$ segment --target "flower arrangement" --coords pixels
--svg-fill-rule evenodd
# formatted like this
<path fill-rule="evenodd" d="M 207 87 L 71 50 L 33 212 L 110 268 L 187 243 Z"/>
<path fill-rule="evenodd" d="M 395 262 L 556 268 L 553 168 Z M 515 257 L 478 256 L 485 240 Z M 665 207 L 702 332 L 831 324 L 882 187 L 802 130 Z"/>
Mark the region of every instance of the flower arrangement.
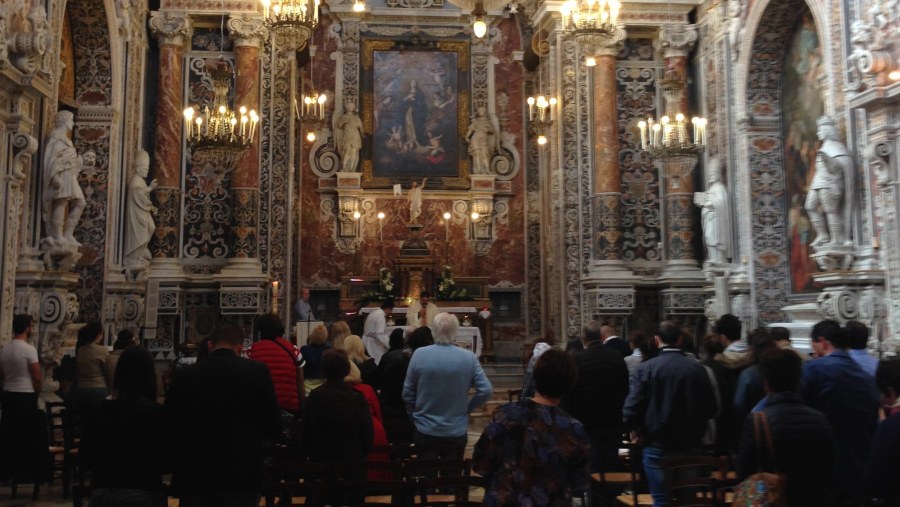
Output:
<path fill-rule="evenodd" d="M 379 280 L 378 278 L 379 287 L 377 291 L 366 291 L 355 301 L 356 307 L 361 307 L 373 302 L 381 302 L 394 298 L 394 288 L 393 275 L 389 268 L 383 266 L 379 271 Z"/>
<path fill-rule="evenodd" d="M 444 301 L 461 300 L 472 299 L 467 296 L 467 292 L 465 288 L 457 290 L 453 277 L 452 268 L 446 264 L 442 269 L 441 273 L 441 277 L 438 282 L 436 294 L 436 299 Z"/>

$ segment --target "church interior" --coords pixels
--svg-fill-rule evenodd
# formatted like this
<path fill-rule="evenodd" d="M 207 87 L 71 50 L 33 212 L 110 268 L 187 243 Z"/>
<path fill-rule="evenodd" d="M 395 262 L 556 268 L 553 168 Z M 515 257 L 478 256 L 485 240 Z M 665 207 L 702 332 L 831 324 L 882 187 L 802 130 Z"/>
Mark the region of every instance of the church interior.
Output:
<path fill-rule="evenodd" d="M 224 318 L 250 329 L 255 315 L 275 311 L 295 330 L 292 306 L 305 288 L 316 320 L 359 322 L 360 314 L 389 295 L 403 309 L 424 291 L 475 330 L 483 362 L 518 358 L 523 345 L 541 336 L 576 338 L 590 319 L 611 324 L 623 334 L 671 319 L 703 336 L 707 323 L 728 312 L 751 328 L 779 324 L 792 330 L 796 347 L 807 347 L 810 325 L 823 318 L 861 321 L 872 329 L 869 350 L 878 356 L 896 355 L 900 333 L 900 240 L 898 174 L 900 139 L 900 12 L 897 1 L 761 0 L 652 1 L 425 0 L 6 0 L 0 10 L 0 199 L 7 214 L 0 225 L 0 343 L 10 339 L 13 314 L 33 315 L 35 343 L 47 372 L 71 349 L 78 326 L 100 320 L 110 345 L 119 329 L 132 329 L 160 363 L 190 351 Z"/>

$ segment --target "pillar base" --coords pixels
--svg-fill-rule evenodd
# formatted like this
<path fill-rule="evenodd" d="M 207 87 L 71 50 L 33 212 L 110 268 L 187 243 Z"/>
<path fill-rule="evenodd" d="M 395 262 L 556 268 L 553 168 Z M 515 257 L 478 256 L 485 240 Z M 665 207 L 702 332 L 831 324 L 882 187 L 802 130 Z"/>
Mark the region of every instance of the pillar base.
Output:
<path fill-rule="evenodd" d="M 160 257 L 151 259 L 148 277 L 155 278 L 162 278 L 166 279 L 173 278 L 186 278 L 186 276 L 181 259 L 175 258 Z"/>
<path fill-rule="evenodd" d="M 666 266 L 661 274 L 662 281 L 683 281 L 687 280 L 694 281 L 704 281 L 706 277 L 695 260 L 674 260 L 666 262 Z"/>
<path fill-rule="evenodd" d="M 262 273 L 262 266 L 259 258 L 230 258 L 220 272 L 215 278 L 244 279 L 267 280 L 267 276 Z"/>

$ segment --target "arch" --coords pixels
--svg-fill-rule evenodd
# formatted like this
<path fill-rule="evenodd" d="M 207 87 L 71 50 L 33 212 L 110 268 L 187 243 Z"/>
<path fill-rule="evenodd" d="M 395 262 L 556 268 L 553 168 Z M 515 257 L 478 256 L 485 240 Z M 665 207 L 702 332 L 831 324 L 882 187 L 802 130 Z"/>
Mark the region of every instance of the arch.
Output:
<path fill-rule="evenodd" d="M 755 281 L 754 292 L 755 311 L 762 324 L 784 320 L 782 308 L 788 304 L 788 297 L 791 293 L 791 273 L 788 246 L 787 199 L 785 173 L 782 96 L 783 92 L 782 74 L 787 50 L 794 28 L 805 11 L 812 12 L 826 69 L 832 60 L 832 51 L 828 40 L 828 25 L 824 6 L 816 2 L 808 4 L 802 0 L 770 1 L 753 3 L 746 22 L 747 33 L 752 35 L 742 40 L 735 76 L 735 97 L 736 115 L 739 125 L 736 157 L 743 202 L 753 212 L 741 216 L 742 251 L 753 252 L 752 276 Z M 834 104 L 826 100 L 826 113 L 834 114 Z M 824 91 L 826 97 L 831 90 L 830 82 Z"/>

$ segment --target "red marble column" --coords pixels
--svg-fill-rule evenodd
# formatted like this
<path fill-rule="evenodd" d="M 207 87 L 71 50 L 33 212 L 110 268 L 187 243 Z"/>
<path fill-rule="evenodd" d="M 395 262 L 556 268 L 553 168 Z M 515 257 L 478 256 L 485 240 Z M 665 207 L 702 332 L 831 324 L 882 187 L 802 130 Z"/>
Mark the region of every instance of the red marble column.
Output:
<path fill-rule="evenodd" d="M 617 116 L 617 102 L 616 69 L 617 53 L 625 37 L 624 29 L 608 38 L 595 54 L 596 64 L 593 71 L 593 108 L 594 116 L 593 133 L 594 155 L 592 208 L 593 214 L 593 259 L 595 263 L 606 264 L 620 264 L 623 237 L 622 233 L 621 206 L 621 173 L 619 163 L 619 146 Z"/>
<path fill-rule="evenodd" d="M 185 46 L 190 41 L 192 33 L 190 18 L 185 14 L 152 12 L 150 23 L 151 32 L 159 42 L 159 81 L 154 150 L 154 177 L 159 182 L 155 193 L 159 210 L 155 234 L 150 245 L 153 256 L 157 258 L 177 258 L 181 207 L 181 174 L 183 107 L 184 102 L 183 89 L 184 68 L 183 61 Z"/>
<path fill-rule="evenodd" d="M 668 260 L 669 266 L 682 265 L 686 268 L 696 267 L 697 263 L 693 243 L 694 237 L 693 174 L 677 179 L 666 178 L 666 203 Z M 679 112 L 689 117 L 687 81 L 687 56 L 696 43 L 698 34 L 696 29 L 693 25 L 670 26 L 660 32 L 660 41 L 665 63 L 665 81 L 677 78 L 682 88 L 680 101 L 666 102 L 665 107 L 666 114 L 672 118 Z"/>
<path fill-rule="evenodd" d="M 232 245 L 233 257 L 243 259 L 258 259 L 259 185 L 259 133 L 257 132 L 253 142 L 233 172 L 231 179 L 231 188 L 233 204 Z M 228 26 L 235 44 L 235 109 L 243 106 L 260 114 L 260 48 L 267 33 L 262 18 L 246 16 L 229 18 Z"/>

